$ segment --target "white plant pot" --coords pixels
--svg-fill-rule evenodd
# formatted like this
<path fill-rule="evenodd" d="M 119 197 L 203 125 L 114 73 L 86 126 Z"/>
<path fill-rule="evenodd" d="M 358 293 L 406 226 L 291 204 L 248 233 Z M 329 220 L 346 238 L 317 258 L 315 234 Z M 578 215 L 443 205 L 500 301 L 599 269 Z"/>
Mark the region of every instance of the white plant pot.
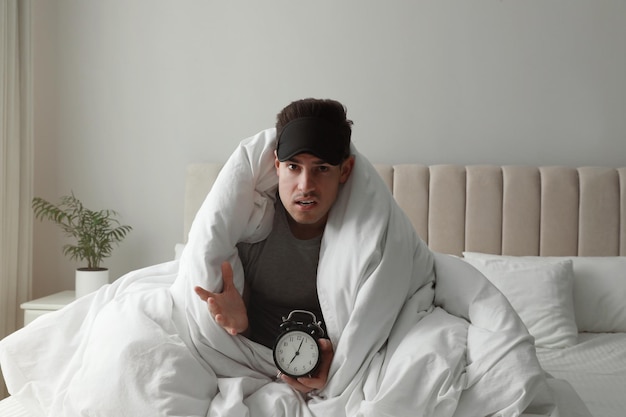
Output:
<path fill-rule="evenodd" d="M 77 268 L 75 276 L 75 284 L 76 298 L 79 298 L 97 290 L 101 287 L 109 283 L 109 269 L 94 270 L 90 270 L 83 268 Z"/>

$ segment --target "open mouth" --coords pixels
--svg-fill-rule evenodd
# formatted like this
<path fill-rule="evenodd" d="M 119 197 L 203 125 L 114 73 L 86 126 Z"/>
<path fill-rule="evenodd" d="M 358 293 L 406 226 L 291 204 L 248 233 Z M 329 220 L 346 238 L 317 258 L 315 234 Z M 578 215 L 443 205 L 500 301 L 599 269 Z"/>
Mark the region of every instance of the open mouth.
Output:
<path fill-rule="evenodd" d="M 300 200 L 295 203 L 302 206 L 310 206 L 315 204 L 316 202 L 313 200 Z"/>

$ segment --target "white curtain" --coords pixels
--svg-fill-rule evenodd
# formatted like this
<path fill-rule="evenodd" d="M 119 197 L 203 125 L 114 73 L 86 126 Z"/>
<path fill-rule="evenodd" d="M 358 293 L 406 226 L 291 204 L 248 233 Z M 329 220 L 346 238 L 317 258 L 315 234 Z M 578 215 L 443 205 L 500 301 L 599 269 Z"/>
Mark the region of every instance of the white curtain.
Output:
<path fill-rule="evenodd" d="M 23 317 L 19 305 L 30 297 L 32 244 L 32 213 L 30 202 L 32 198 L 33 170 L 32 104 L 32 72 L 30 18 L 30 0 L 0 0 L 0 223 L 1 227 L 0 242 L 0 338 L 14 331 L 23 324 Z M 0 387 L 0 399 L 7 395 L 3 378 Z"/>

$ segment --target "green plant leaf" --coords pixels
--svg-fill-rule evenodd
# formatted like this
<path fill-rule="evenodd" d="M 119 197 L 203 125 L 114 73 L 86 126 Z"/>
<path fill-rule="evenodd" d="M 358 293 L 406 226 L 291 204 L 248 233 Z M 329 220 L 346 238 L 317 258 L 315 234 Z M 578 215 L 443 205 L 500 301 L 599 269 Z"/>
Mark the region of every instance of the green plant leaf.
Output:
<path fill-rule="evenodd" d="M 133 228 L 128 225 L 121 225 L 115 217 L 119 215 L 116 211 L 108 209 L 101 210 L 97 212 L 84 207 L 81 201 L 76 198 L 73 194 L 61 197 L 60 203 L 56 205 L 38 197 L 33 198 L 32 206 L 35 217 L 40 220 L 48 220 L 57 224 L 65 234 L 75 240 L 75 244 L 68 244 L 63 247 L 63 253 L 73 260 L 86 261 L 89 268 L 99 268 L 102 260 L 111 256 L 114 245 L 118 245 Z"/>

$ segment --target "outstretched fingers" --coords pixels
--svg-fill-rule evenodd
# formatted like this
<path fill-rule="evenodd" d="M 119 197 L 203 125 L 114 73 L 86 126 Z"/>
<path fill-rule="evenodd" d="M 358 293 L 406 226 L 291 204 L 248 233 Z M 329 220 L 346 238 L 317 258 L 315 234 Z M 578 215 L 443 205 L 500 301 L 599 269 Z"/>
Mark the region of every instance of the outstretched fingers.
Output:
<path fill-rule="evenodd" d="M 234 285 L 233 270 L 229 262 L 225 261 L 221 265 L 223 288 L 220 293 L 214 293 L 199 286 L 195 286 L 194 290 L 199 297 L 206 302 L 210 313 L 218 325 L 225 329 L 230 335 L 235 335 L 246 331 L 248 327 L 248 323 L 246 307 L 242 297 Z"/>
<path fill-rule="evenodd" d="M 200 298 L 202 300 L 206 302 L 209 298 L 214 296 L 215 295 L 211 292 L 199 286 L 195 286 L 197 287 L 194 287 L 194 291 Z"/>

